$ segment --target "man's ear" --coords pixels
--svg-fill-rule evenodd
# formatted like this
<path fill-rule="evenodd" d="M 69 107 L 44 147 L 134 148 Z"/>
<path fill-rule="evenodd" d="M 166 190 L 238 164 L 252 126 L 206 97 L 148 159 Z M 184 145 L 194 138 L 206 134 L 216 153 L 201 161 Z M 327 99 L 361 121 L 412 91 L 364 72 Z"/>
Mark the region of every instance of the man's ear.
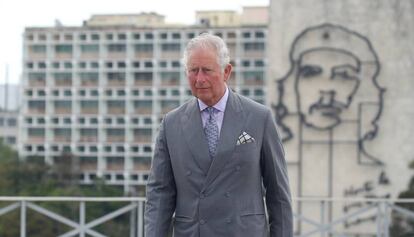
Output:
<path fill-rule="evenodd" d="M 232 70 L 232 66 L 229 62 L 229 64 L 227 64 L 224 70 L 224 80 L 227 82 L 230 78 L 230 77 Z"/>

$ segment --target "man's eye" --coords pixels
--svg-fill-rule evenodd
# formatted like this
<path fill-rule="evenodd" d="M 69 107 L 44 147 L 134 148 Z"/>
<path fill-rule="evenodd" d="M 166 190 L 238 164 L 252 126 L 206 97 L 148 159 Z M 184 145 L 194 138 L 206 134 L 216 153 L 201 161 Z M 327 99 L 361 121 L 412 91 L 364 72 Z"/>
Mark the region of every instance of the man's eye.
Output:
<path fill-rule="evenodd" d="M 306 78 L 311 77 L 318 75 L 322 72 L 322 69 L 320 67 L 314 66 L 304 66 L 302 67 L 301 67 L 299 72 L 301 76 Z"/>
<path fill-rule="evenodd" d="M 193 74 L 196 74 L 198 71 L 198 69 L 190 69 L 189 72 Z"/>
<path fill-rule="evenodd" d="M 348 72 L 349 71 L 343 70 L 345 71 L 339 71 L 335 72 L 334 76 L 335 74 L 335 76 L 341 78 L 339 79 L 347 80 L 351 80 L 355 78 L 351 76 Z"/>

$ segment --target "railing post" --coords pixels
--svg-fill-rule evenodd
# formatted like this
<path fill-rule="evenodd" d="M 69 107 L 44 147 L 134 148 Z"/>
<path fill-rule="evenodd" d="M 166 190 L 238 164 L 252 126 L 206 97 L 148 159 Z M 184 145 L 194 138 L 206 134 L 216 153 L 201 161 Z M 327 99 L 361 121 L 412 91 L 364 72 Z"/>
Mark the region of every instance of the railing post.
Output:
<path fill-rule="evenodd" d="M 143 221 L 144 213 L 144 201 L 139 201 L 138 204 L 137 221 L 138 219 L 138 237 L 144 237 L 144 224 L 143 226 L 144 219 Z"/>
<path fill-rule="evenodd" d="M 21 201 L 20 218 L 20 237 L 26 237 L 26 218 L 27 212 L 26 205 L 26 201 Z"/>
<path fill-rule="evenodd" d="M 130 237 L 136 237 L 138 232 L 137 228 L 137 208 L 135 208 L 131 210 L 130 215 Z M 137 205 L 139 204 L 136 202 L 131 202 L 133 203 Z"/>
<path fill-rule="evenodd" d="M 321 200 L 321 220 L 320 220 L 323 227 L 325 224 L 325 200 Z M 324 237 L 325 236 L 325 232 L 323 229 L 321 232 L 321 237 Z"/>
<path fill-rule="evenodd" d="M 384 201 L 384 237 L 389 237 L 390 221 L 389 221 L 391 217 L 390 215 L 391 215 L 390 209 L 388 203 Z"/>
<path fill-rule="evenodd" d="M 85 237 L 85 203 L 86 202 L 82 201 L 81 200 L 79 208 L 80 207 L 79 213 L 80 215 L 79 223 L 80 221 L 80 231 L 79 233 L 80 237 Z"/>
<path fill-rule="evenodd" d="M 382 230 L 382 224 L 381 222 L 383 213 L 382 212 L 382 204 L 383 203 L 379 202 L 377 204 L 377 217 L 376 221 L 377 225 L 377 237 L 382 237 L 381 228 Z"/>

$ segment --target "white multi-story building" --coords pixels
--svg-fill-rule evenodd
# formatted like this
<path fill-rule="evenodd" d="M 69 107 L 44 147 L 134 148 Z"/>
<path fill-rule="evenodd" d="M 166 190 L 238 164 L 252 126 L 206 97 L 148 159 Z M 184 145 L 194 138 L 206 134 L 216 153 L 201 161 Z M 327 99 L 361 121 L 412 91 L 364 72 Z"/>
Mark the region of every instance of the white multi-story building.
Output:
<path fill-rule="evenodd" d="M 145 184 L 150 166 L 153 145 L 159 124 L 164 114 L 188 100 L 191 96 L 183 66 L 180 61 L 185 44 L 196 35 L 206 31 L 221 36 L 227 43 L 231 54 L 232 62 L 235 66 L 229 85 L 236 91 L 261 103 L 266 103 L 266 61 L 265 54 L 267 30 L 267 22 L 250 24 L 227 24 L 224 20 L 212 27 L 207 25 L 170 25 L 163 23 L 163 17 L 154 13 L 145 13 L 136 15 L 108 15 L 94 16 L 81 27 L 57 27 L 26 28 L 24 35 L 23 101 L 20 119 L 20 155 L 28 159 L 42 159 L 51 164 L 63 154 L 78 158 L 81 180 L 85 184 L 90 183 L 97 177 L 102 177 L 110 184 L 130 186 Z M 263 12 L 267 15 L 267 8 L 263 8 Z M 210 13 L 206 17 L 215 17 Z"/>

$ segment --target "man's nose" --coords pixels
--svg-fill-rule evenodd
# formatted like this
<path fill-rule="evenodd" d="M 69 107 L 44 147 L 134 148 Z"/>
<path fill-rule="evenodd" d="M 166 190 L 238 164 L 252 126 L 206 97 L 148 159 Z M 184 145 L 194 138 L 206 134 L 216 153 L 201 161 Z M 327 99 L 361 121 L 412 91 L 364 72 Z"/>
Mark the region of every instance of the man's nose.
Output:
<path fill-rule="evenodd" d="M 321 90 L 320 93 L 320 104 L 323 104 L 328 105 L 333 103 L 335 95 L 335 91 L 331 90 Z"/>
<path fill-rule="evenodd" d="M 202 70 L 199 70 L 196 75 L 195 77 L 197 82 L 201 82 L 201 83 L 205 81 L 205 76 Z"/>

